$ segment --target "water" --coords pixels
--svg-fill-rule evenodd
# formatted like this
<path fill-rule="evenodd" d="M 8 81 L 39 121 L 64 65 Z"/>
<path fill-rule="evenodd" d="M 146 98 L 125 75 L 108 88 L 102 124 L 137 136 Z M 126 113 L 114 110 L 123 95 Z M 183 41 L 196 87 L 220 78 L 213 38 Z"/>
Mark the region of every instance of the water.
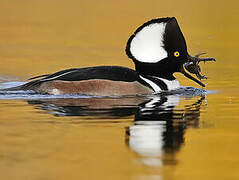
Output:
<path fill-rule="evenodd" d="M 175 74 L 183 87 L 172 94 L 157 94 L 149 96 L 107 97 L 96 97 L 81 95 L 74 96 L 70 95 L 58 96 L 40 95 L 33 92 L 0 92 L 0 178 L 9 180 L 30 179 L 135 179 L 139 180 L 172 179 L 239 179 L 238 169 L 239 159 L 238 153 L 239 125 L 238 107 L 239 103 L 238 88 L 239 84 L 238 37 L 239 25 L 235 23 L 238 19 L 238 1 L 203 1 L 198 2 L 186 0 L 180 1 L 122 1 L 116 2 L 107 0 L 101 1 L 77 1 L 73 0 L 49 1 L 34 1 L 30 0 L 14 1 L 0 0 L 0 86 L 4 87 L 18 84 L 33 76 L 50 73 L 69 68 L 102 65 L 119 65 L 133 68 L 133 64 L 125 55 L 124 50 L 127 39 L 137 26 L 150 19 L 157 17 L 176 16 L 186 39 L 189 53 L 193 55 L 202 52 L 207 52 L 209 56 L 215 57 L 217 62 L 202 64 L 202 70 L 208 77 L 206 89 L 202 90 L 198 85 L 179 74 Z"/>

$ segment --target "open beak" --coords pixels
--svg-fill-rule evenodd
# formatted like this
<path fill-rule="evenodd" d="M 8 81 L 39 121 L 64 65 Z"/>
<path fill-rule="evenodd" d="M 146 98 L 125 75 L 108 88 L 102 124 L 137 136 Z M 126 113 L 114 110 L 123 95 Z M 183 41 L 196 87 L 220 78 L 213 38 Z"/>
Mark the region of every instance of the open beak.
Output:
<path fill-rule="evenodd" d="M 192 80 L 200 85 L 200 86 L 205 87 L 205 86 L 201 81 L 201 79 L 207 79 L 207 77 L 203 75 L 200 74 L 201 70 L 199 64 L 200 62 L 204 62 L 204 63 L 208 61 L 217 61 L 213 58 L 199 58 L 199 56 L 207 53 L 201 53 L 194 56 L 192 56 L 188 55 L 188 61 L 186 63 L 185 62 L 181 68 L 181 73 L 185 75 L 184 76 Z M 200 80 L 197 79 L 192 76 L 186 72 L 185 69 L 186 69 L 189 72 L 196 75 Z M 185 68 L 184 70 L 184 66 Z"/>

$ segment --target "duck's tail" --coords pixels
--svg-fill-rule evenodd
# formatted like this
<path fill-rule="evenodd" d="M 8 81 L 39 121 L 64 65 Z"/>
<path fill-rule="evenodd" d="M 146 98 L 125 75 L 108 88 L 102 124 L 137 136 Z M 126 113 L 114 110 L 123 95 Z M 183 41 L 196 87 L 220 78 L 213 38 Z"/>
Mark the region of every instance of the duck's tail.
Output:
<path fill-rule="evenodd" d="M 32 80 L 34 81 L 27 82 L 23 84 L 12 87 L 0 89 L 0 91 L 19 91 L 24 90 L 22 91 L 29 90 L 34 90 L 35 86 L 39 85 L 40 83 L 40 81 L 38 80 Z"/>
<path fill-rule="evenodd" d="M 25 86 L 23 86 L 26 84 L 21 85 L 13 87 L 0 89 L 0 91 L 15 91 L 26 90 Z"/>

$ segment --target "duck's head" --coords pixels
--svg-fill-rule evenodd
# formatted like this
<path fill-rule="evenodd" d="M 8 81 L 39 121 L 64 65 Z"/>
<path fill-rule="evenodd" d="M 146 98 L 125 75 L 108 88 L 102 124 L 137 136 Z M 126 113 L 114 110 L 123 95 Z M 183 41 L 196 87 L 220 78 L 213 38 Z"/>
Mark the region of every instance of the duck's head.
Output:
<path fill-rule="evenodd" d="M 196 82 L 202 86 L 205 86 L 201 82 L 185 72 L 184 68 L 184 64 L 188 64 L 193 63 L 199 65 L 195 62 L 203 61 L 198 57 L 193 57 L 188 54 L 186 42 L 184 37 L 177 22 L 176 18 L 172 17 L 173 18 L 164 18 L 154 19 L 145 23 L 137 29 L 133 35 L 132 34 L 127 43 L 126 50 L 126 55 L 134 61 L 136 70 L 139 74 L 153 76 L 161 78 L 168 80 L 175 80 L 173 73 L 177 72 L 181 72 L 187 77 L 191 79 Z M 213 58 L 207 58 L 207 61 L 214 60 Z"/>

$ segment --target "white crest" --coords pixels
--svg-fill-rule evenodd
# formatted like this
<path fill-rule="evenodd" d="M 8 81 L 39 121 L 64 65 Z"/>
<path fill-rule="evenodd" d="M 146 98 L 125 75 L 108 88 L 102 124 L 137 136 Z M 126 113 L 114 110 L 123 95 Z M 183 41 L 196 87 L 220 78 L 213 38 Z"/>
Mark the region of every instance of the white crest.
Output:
<path fill-rule="evenodd" d="M 141 29 L 140 31 L 136 33 L 134 38 L 132 40 L 130 46 L 130 51 L 133 56 L 139 61 L 149 63 L 155 63 L 167 57 L 168 55 L 167 51 L 164 48 L 163 40 L 163 36 L 165 32 L 166 23 L 154 23 L 146 26 Z"/>

